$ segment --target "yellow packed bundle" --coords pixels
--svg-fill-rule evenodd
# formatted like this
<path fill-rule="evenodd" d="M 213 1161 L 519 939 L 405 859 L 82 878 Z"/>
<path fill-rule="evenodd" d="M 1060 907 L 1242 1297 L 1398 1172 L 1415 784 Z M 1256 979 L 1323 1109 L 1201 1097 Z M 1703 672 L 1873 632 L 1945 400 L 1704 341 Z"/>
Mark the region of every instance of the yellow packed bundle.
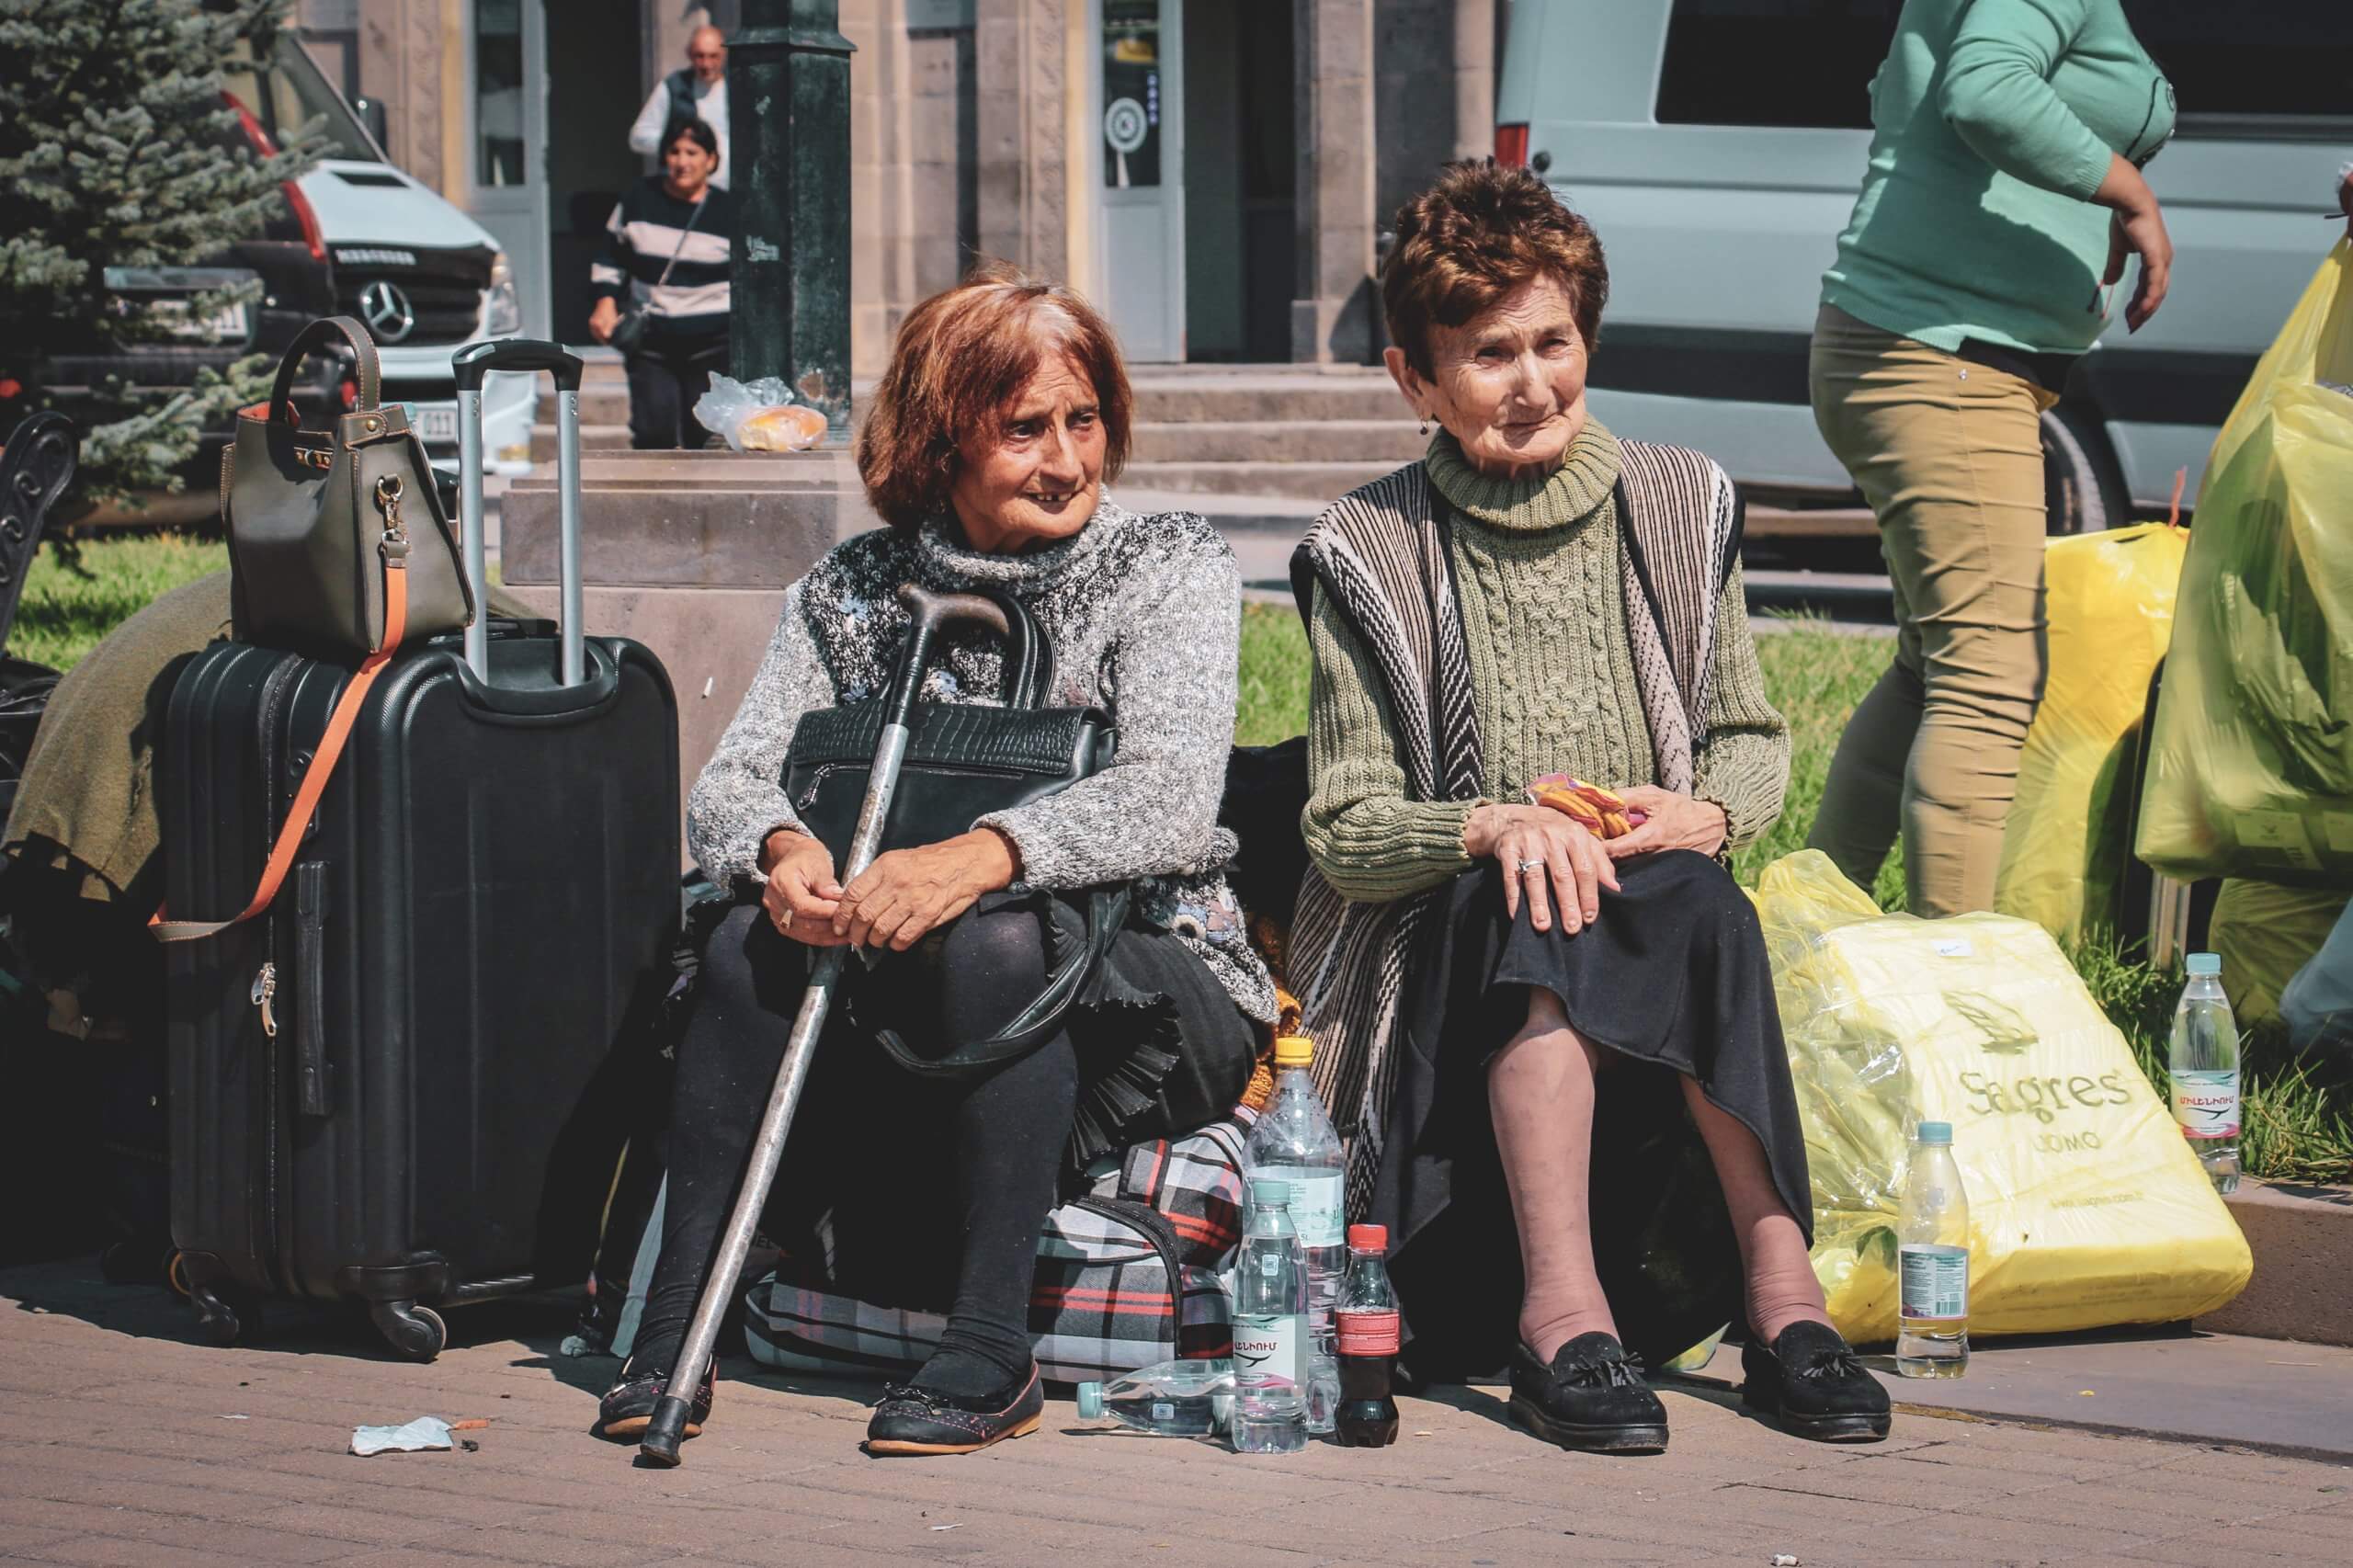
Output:
<path fill-rule="evenodd" d="M 2209 946 L 2222 960 L 2222 979 L 2240 1026 L 2279 1018 L 2281 994 L 2290 980 L 2324 946 L 2353 892 L 2346 887 L 2317 889 L 2281 886 L 2243 879 L 2225 880 L 2211 915 Z"/>
<path fill-rule="evenodd" d="M 1882 914 L 1819 852 L 1802 851 L 1766 869 L 1757 893 L 1807 1144 L 1814 1206 L 1814 1261 L 1835 1324 L 1856 1343 L 1887 1342 L 1897 1331 L 1896 1227 L 1910 1131 L 1920 1119 L 1949 1120 L 1972 1218 L 1971 1330 L 1989 1334 L 2055 1333 L 2121 1324 L 2173 1321 L 2219 1310 L 2245 1287 L 2253 1267 L 2245 1241 L 2132 1055 L 2048 933 L 2029 922 L 1988 913 L 1936 921 Z"/>
<path fill-rule="evenodd" d="M 2020 756 L 2017 792 L 2006 826 L 1995 901 L 1998 912 L 2033 921 L 2067 945 L 2114 924 L 2123 875 L 2130 862 L 2134 761 L 2151 680 L 2168 646 L 2188 530 L 2163 523 L 2052 540 L 2046 550 L 2049 653 L 2046 688 Z"/>

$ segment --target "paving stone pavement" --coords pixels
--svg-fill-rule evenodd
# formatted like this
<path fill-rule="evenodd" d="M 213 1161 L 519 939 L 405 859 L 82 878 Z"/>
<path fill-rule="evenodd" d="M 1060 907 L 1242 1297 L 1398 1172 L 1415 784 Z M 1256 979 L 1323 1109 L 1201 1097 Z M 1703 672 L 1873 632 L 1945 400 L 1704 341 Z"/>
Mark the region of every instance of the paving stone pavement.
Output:
<path fill-rule="evenodd" d="M 2353 1468 L 2207 1447 L 1930 1415 L 1900 1415 L 1891 1442 L 1860 1449 L 1812 1446 L 1745 1418 L 1721 1392 L 1667 1388 L 1675 1446 L 1658 1458 L 1566 1456 L 1509 1427 L 1487 1389 L 1403 1402 L 1404 1437 L 1387 1451 L 1316 1446 L 1291 1459 L 1245 1458 L 1206 1443 L 1086 1428 L 1058 1398 L 1039 1435 L 966 1460 L 873 1461 L 856 1449 L 874 1386 L 725 1369 L 714 1423 L 675 1471 L 635 1469 L 632 1453 L 585 1435 L 611 1360 L 558 1358 L 564 1310 L 551 1302 L 494 1304 L 451 1313 L 453 1346 L 429 1367 L 385 1359 L 363 1324 L 284 1312 L 258 1348 L 191 1344 L 185 1311 L 158 1291 L 106 1287 L 61 1264 L 0 1273 L 0 1563 L 252 1563 L 617 1565 L 665 1560 L 822 1567 L 892 1562 L 1090 1565 L 1502 1565 L 1545 1562 L 1767 1565 L 1785 1554 L 1808 1568 L 1910 1563 L 2344 1564 L 2353 1561 Z M 345 1450 L 354 1424 L 399 1423 L 421 1414 L 490 1419 L 474 1451 L 354 1458 Z"/>

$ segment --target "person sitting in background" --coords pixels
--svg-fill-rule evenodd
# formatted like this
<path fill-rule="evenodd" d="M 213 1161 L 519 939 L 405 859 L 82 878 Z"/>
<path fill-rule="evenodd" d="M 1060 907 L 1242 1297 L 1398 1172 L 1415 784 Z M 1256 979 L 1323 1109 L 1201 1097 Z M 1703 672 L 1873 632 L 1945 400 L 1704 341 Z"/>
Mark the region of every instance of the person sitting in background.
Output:
<path fill-rule="evenodd" d="M 992 268 L 916 307 L 902 326 L 856 449 L 869 499 L 889 525 L 842 543 L 790 589 L 763 665 L 688 800 L 688 844 L 706 873 L 746 897 L 710 939 L 693 1014 L 677 1051 L 665 1235 L 631 1356 L 601 1403 L 596 1431 L 619 1441 L 642 1434 L 681 1349 L 818 949 L 850 945 L 878 960 L 847 970 L 846 998 L 818 1048 L 768 1202 L 767 1232 L 868 1301 L 948 1303 L 939 1347 L 908 1382 L 887 1389 L 867 1428 L 870 1454 L 967 1453 L 1036 1429 L 1043 1403 L 1027 1317 L 1039 1239 L 1057 1198 L 1094 1159 L 1142 1139 L 1181 1133 L 1227 1112 L 1245 1085 L 1276 1006 L 1271 978 L 1246 941 L 1224 871 L 1236 840 L 1217 820 L 1237 699 L 1241 578 L 1232 550 L 1199 516 L 1131 514 L 1102 493 L 1130 449 L 1131 393 L 1109 326 L 1070 290 Z M 1029 608 L 1051 645 L 1053 705 L 1099 705 L 1118 725 L 1117 759 L 1096 775 L 928 845 L 887 851 L 845 887 L 832 850 L 804 829 L 780 776 L 802 716 L 885 691 L 909 620 L 896 590 L 910 581 L 936 593 L 1003 592 Z M 1043 1046 L 983 1077 L 934 1082 L 903 1072 L 872 1040 L 879 1027 L 940 1049 L 986 1041 L 1039 995 L 1050 963 L 1084 928 L 1072 896 L 1100 884 L 1131 881 L 1137 905 L 1083 994 Z M 947 632 L 924 699 L 947 703 L 997 701 L 1004 652 L 993 633 Z M 689 1436 L 708 1418 L 713 1386 L 710 1367 L 696 1369 Z M 952 1285 L 924 1267 L 952 1259 Z"/>
<path fill-rule="evenodd" d="M 1806 1153 L 1758 916 L 1724 862 L 1779 816 L 1790 758 L 1787 727 L 1768 699 L 1749 629 L 1737 551 L 1739 501 L 1723 470 L 1697 452 L 1618 439 L 1589 415 L 1585 388 L 1609 281 L 1598 238 L 1530 171 L 1462 163 L 1399 210 L 1381 282 L 1392 378 L 1433 437 L 1426 458 L 1339 500 L 1309 529 L 1292 568 L 1313 655 L 1305 840 L 1315 869 L 1302 888 L 1289 963 L 1309 1002 L 1305 1024 L 1363 1119 L 1342 1130 L 1378 1155 L 1367 1219 L 1388 1225 L 1413 1366 L 1477 1374 L 1510 1357 L 1511 1419 L 1565 1449 L 1637 1452 L 1665 1449 L 1667 1419 L 1620 1333 L 1663 1358 L 1699 1344 L 1745 1306 L 1745 1402 L 1807 1437 L 1852 1442 L 1887 1435 L 1890 1402 L 1830 1324 L 1808 1254 L 1812 1208 Z M 1643 822 L 1615 838 L 1529 795 L 1558 774 L 1618 792 Z M 1515 1249 L 1523 1264 L 1516 1304 L 1505 1281 Z M 1596 1157 L 1597 1131 L 1630 1156 Z M 1665 1244 L 1639 1239 L 1664 1209 Z"/>
<path fill-rule="evenodd" d="M 714 131 L 701 120 L 686 120 L 673 125 L 663 149 L 664 173 L 647 176 L 624 195 L 608 220 L 607 243 L 591 268 L 594 298 L 588 329 L 599 343 L 610 342 L 627 304 L 647 312 L 642 337 L 624 349 L 631 403 L 631 447 L 640 449 L 700 449 L 710 437 L 691 412 L 714 374 L 728 369 L 733 242 L 737 213 L 732 194 L 710 182 L 721 164 Z"/>
<path fill-rule="evenodd" d="M 726 76 L 726 36 L 714 26 L 695 28 L 687 44 L 688 65 L 671 72 L 656 85 L 630 131 L 629 146 L 642 154 L 655 154 L 664 148 L 665 129 L 683 119 L 699 119 L 713 129 L 721 165 L 712 177 L 713 185 L 725 189 L 729 180 L 730 115 Z"/>

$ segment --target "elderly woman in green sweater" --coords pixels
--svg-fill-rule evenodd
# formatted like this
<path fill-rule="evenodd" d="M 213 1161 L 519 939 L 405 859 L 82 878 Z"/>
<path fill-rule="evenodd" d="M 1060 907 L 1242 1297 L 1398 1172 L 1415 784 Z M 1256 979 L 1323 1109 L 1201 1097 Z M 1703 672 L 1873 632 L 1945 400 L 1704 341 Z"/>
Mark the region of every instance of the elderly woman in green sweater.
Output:
<path fill-rule="evenodd" d="M 1699 453 L 1615 437 L 1587 412 L 1585 374 L 1608 288 L 1599 241 L 1534 175 L 1483 163 L 1458 165 L 1400 210 L 1381 282 L 1392 376 L 1434 437 L 1425 459 L 1336 502 L 1302 540 L 1292 571 L 1313 654 L 1306 877 L 1289 959 L 1326 1092 L 1353 1139 L 1352 1195 L 1389 1227 L 1415 1375 L 1477 1374 L 1509 1359 L 1513 1419 L 1565 1449 L 1657 1452 L 1667 1441 L 1665 1412 L 1640 1377 L 1643 1355 L 1673 1356 L 1745 1312 L 1746 1403 L 1802 1436 L 1853 1442 L 1886 1436 L 1888 1401 L 1828 1323 L 1808 1256 L 1811 1202 L 1803 1142 L 1758 921 L 1723 859 L 1778 816 L 1790 758 L 1786 727 L 1764 693 L 1738 568 L 1740 504 L 1721 468 Z M 1530 787 L 1561 773 L 1620 793 L 1640 824 L 1607 841 L 1574 816 L 1531 801 Z"/>

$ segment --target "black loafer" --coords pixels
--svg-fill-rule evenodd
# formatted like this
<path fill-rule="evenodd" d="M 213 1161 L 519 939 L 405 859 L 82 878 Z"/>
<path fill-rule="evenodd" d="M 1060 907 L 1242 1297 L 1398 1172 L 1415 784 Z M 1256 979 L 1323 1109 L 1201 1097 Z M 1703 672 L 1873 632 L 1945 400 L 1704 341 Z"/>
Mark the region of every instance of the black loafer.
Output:
<path fill-rule="evenodd" d="M 1548 1369 L 1524 1344 L 1516 1348 L 1511 1374 L 1510 1414 L 1515 1422 L 1540 1437 L 1572 1450 L 1610 1453 L 1654 1453 L 1665 1450 L 1668 1440 L 1665 1409 L 1643 1380 L 1641 1358 L 1629 1355 L 1615 1337 L 1597 1331 L 1574 1337 L 1559 1349 Z"/>
<path fill-rule="evenodd" d="M 1006 1392 L 973 1401 L 949 1396 L 912 1384 L 888 1384 L 871 1416 L 863 1449 L 877 1457 L 950 1455 L 974 1452 L 1006 1439 L 1027 1436 L 1040 1429 L 1043 1405 L 1042 1381 L 1034 1363 L 1027 1378 Z"/>
<path fill-rule="evenodd" d="M 636 1442 L 642 1436 L 670 1378 L 666 1371 L 639 1370 L 626 1363 L 619 1379 L 600 1400 L 598 1419 L 592 1430 L 597 1437 L 618 1442 Z M 689 1420 L 683 1429 L 687 1437 L 698 1437 L 712 1408 L 715 1366 L 709 1364 L 689 1404 Z"/>
<path fill-rule="evenodd" d="M 1769 1348 L 1753 1339 L 1743 1348 L 1743 1402 L 1751 1410 L 1796 1436 L 1822 1442 L 1857 1443 L 1884 1440 L 1891 1430 L 1891 1397 L 1836 1330 L 1821 1323 L 1802 1321 L 1790 1324 Z"/>

